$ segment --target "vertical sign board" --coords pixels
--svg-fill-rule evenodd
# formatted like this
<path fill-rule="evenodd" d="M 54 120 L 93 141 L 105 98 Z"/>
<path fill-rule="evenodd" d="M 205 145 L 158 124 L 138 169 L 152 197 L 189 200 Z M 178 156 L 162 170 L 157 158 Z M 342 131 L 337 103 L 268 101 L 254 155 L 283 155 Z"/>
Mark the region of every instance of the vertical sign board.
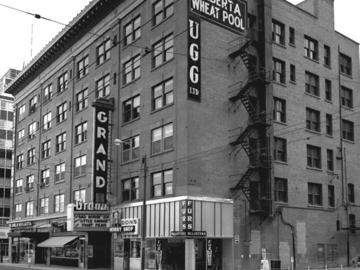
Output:
<path fill-rule="evenodd" d="M 188 98 L 195 101 L 200 102 L 201 100 L 201 55 L 200 50 L 201 46 L 200 33 L 200 20 L 194 16 L 193 17 L 189 16 L 188 21 Z"/>
<path fill-rule="evenodd" d="M 189 200 L 183 200 L 185 201 L 181 201 L 181 230 L 184 232 L 188 232 L 193 231 L 193 201 Z"/>
<path fill-rule="evenodd" d="M 108 149 L 109 127 L 109 109 L 99 106 L 95 106 L 94 135 L 94 148 L 93 179 L 93 201 L 102 203 L 106 202 L 107 189 L 108 179 Z"/>

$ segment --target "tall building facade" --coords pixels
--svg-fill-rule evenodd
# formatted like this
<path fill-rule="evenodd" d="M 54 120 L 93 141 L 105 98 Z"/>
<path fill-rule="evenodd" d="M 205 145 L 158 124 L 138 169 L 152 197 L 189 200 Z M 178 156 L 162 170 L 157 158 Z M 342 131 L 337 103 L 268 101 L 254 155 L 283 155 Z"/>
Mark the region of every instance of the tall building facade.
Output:
<path fill-rule="evenodd" d="M 115 269 L 259 269 L 262 258 L 270 259 L 274 268 L 334 266 L 349 263 L 360 248 L 356 230 L 358 211 L 357 157 L 359 152 L 356 109 L 358 105 L 359 56 L 357 43 L 334 30 L 334 2 L 330 0 L 307 0 L 295 6 L 284 0 L 224 1 L 169 0 L 134 1 L 97 0 L 90 3 L 24 70 L 6 91 L 16 97 L 16 125 L 14 186 L 10 240 L 13 262 L 26 261 L 37 263 L 76 265 L 82 267 L 110 266 Z"/>

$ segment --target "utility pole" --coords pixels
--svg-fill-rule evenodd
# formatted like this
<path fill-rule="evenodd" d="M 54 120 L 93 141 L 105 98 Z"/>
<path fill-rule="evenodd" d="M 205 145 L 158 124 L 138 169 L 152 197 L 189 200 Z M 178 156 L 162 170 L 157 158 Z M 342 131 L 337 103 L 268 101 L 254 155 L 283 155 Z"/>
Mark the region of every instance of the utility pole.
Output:
<path fill-rule="evenodd" d="M 147 217 L 146 208 L 146 182 L 147 182 L 146 178 L 147 174 L 147 170 L 146 155 L 144 155 L 142 159 L 143 171 L 143 192 L 142 211 L 142 220 L 141 225 L 142 223 L 141 233 L 142 231 L 141 238 L 141 270 L 144 270 L 145 268 L 145 255 L 146 235 L 146 215 Z"/>

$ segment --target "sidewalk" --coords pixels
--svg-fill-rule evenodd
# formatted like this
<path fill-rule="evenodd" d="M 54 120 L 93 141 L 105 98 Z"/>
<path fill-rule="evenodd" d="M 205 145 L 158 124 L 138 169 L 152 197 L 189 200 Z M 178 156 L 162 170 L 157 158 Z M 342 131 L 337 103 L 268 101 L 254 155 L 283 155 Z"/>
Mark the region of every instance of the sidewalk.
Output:
<path fill-rule="evenodd" d="M 82 268 L 77 267 L 60 266 L 56 265 L 51 265 L 50 267 L 44 264 L 39 264 L 31 265 L 19 263 L 0 263 L 0 268 L 1 270 L 1 266 L 11 267 L 18 268 L 30 269 L 37 270 L 47 270 L 50 268 L 53 270 L 78 270 Z M 110 268 L 97 268 L 94 270 L 110 270 Z"/>

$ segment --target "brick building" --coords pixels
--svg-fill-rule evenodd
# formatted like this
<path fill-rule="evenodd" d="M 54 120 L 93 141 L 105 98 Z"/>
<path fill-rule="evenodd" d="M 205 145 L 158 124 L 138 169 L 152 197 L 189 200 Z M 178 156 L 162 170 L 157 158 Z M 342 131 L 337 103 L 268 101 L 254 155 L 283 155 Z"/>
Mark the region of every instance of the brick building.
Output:
<path fill-rule="evenodd" d="M 358 185 L 356 181 L 358 145 L 356 109 L 358 105 L 359 59 L 357 43 L 335 31 L 333 0 L 307 0 L 296 6 L 283 0 L 225 1 L 166 0 L 136 1 L 97 0 L 90 3 L 23 71 L 7 91 L 16 97 L 16 124 L 14 194 L 10 235 L 13 259 L 52 264 L 65 263 L 82 267 L 111 266 L 115 269 L 140 269 L 142 264 L 148 269 L 259 269 L 261 257 L 266 257 L 283 268 L 346 264 L 359 250 L 356 228 Z M 104 202 L 112 205 L 109 212 Z M 19 140 L 19 132 L 26 135 Z"/>

